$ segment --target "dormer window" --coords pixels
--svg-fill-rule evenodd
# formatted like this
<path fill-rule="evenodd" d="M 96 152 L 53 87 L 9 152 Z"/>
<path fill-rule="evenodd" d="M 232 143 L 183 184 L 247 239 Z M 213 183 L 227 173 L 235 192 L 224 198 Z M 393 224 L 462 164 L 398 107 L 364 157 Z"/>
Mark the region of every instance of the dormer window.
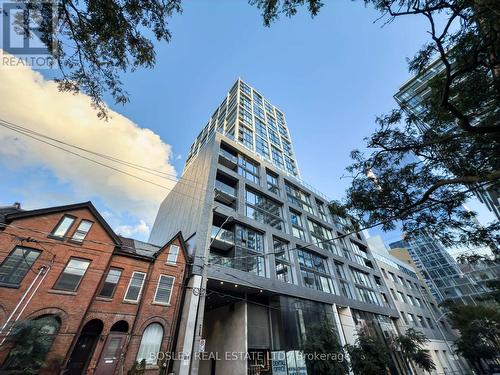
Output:
<path fill-rule="evenodd" d="M 179 246 L 175 245 L 171 245 L 167 259 L 167 264 L 175 265 L 177 261 L 179 250 Z"/>
<path fill-rule="evenodd" d="M 93 222 L 86 220 L 81 220 L 81 221 L 73 235 L 71 239 L 72 241 L 79 242 L 83 242 L 93 223 Z"/>
<path fill-rule="evenodd" d="M 76 218 L 72 216 L 66 215 L 64 215 L 52 232 L 52 236 L 56 237 L 63 238 L 65 237 L 68 231 L 75 221 Z"/>

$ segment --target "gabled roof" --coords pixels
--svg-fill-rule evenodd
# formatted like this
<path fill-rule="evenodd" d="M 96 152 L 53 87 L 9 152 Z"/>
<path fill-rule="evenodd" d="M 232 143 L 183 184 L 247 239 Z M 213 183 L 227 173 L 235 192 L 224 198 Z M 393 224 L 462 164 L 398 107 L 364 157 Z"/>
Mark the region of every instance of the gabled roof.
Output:
<path fill-rule="evenodd" d="M 19 219 L 56 213 L 75 210 L 80 209 L 88 209 L 94 216 L 101 225 L 112 239 L 117 246 L 120 246 L 122 243 L 120 237 L 116 235 L 116 234 L 90 201 L 85 202 L 67 205 L 32 210 L 22 211 L 15 212 L 6 214 L 4 219 L 6 224 L 14 220 Z"/>
<path fill-rule="evenodd" d="M 121 236 L 119 237 L 123 245 L 119 249 L 119 253 L 128 253 L 141 256 L 147 257 L 153 259 L 155 254 L 161 249 L 161 247 L 148 243 L 134 239 Z"/>
<path fill-rule="evenodd" d="M 181 249 L 183 252 L 186 263 L 190 259 L 189 255 L 187 251 L 187 246 L 181 231 L 180 231 L 172 237 L 168 242 L 157 251 L 154 255 L 156 257 L 165 249 L 169 247 L 171 243 L 175 241 L 177 239 L 179 240 Z"/>
<path fill-rule="evenodd" d="M 179 240 L 186 262 L 189 258 L 187 251 L 187 247 L 182 234 L 180 231 L 170 239 L 166 244 L 161 247 L 153 244 L 137 240 L 130 238 L 119 236 L 122 246 L 117 249 L 118 253 L 125 255 L 129 255 L 138 256 L 142 258 L 147 258 L 151 260 L 155 259 L 163 250 L 167 248 L 177 239 Z"/>

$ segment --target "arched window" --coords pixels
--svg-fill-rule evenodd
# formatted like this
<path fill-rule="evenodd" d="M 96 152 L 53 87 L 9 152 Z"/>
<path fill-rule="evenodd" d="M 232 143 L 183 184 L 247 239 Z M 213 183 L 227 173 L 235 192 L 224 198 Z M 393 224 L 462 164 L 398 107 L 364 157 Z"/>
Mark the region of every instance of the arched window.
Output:
<path fill-rule="evenodd" d="M 157 364 L 157 356 L 160 350 L 162 340 L 163 336 L 163 327 L 158 323 L 151 323 L 144 331 L 142 337 L 140 346 L 137 357 L 137 361 L 140 363 L 144 358 L 146 360 L 146 364 Z"/>

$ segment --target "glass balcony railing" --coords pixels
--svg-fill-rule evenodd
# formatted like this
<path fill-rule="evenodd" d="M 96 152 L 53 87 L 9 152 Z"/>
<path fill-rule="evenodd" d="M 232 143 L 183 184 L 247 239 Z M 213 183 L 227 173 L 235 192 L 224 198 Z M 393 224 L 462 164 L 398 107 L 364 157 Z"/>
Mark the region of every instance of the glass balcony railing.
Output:
<path fill-rule="evenodd" d="M 250 257 L 249 259 L 243 258 L 238 258 L 226 257 L 211 253 L 209 257 L 211 264 L 235 269 L 253 274 L 259 276 L 265 277 L 264 257 L 260 256 Z"/>
<path fill-rule="evenodd" d="M 235 156 L 231 154 L 225 150 L 224 149 L 220 149 L 219 151 L 219 155 L 230 161 L 235 164 L 237 164 L 238 160 L 239 159 Z"/>
<path fill-rule="evenodd" d="M 227 244 L 234 245 L 234 234 L 233 232 L 216 226 L 212 226 L 211 239 L 212 237 L 213 242 L 218 241 L 222 242 Z"/>
<path fill-rule="evenodd" d="M 236 189 L 218 180 L 216 180 L 215 183 L 215 188 L 220 191 L 232 197 L 236 197 Z"/>

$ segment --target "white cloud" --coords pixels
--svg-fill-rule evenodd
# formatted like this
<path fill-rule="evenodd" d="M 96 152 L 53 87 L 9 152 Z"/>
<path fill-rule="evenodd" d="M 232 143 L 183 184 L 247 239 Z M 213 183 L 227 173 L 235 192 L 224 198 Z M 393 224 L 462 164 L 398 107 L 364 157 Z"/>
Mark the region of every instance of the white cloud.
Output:
<path fill-rule="evenodd" d="M 159 136 L 149 129 L 141 128 L 125 116 L 110 110 L 110 118 L 107 122 L 98 119 L 88 96 L 60 92 L 54 82 L 44 79 L 43 76 L 27 67 L 20 67 L 13 69 L 0 69 L 0 118 L 44 134 L 87 149 L 141 165 L 175 176 L 176 172 L 170 161 L 173 159 L 172 147 L 161 140 Z M 75 201 L 99 199 L 116 215 L 139 218 L 145 220 L 129 230 L 144 234 L 154 219 L 158 206 L 169 190 L 163 189 L 95 164 L 13 132 L 0 126 L 0 157 L 5 164 L 29 168 L 37 167 L 48 171 L 57 178 L 58 182 L 71 188 Z M 111 162 L 100 159 L 100 161 L 171 189 L 175 182 Z M 29 175 L 21 184 L 26 191 L 30 185 Z M 35 197 L 37 192 L 34 188 L 32 193 Z"/>
<path fill-rule="evenodd" d="M 144 220 L 140 220 L 140 222 L 135 225 L 120 225 L 115 228 L 116 233 L 126 237 L 132 237 L 135 235 L 146 236 L 148 235 L 150 231 L 150 227 L 148 225 Z"/>

